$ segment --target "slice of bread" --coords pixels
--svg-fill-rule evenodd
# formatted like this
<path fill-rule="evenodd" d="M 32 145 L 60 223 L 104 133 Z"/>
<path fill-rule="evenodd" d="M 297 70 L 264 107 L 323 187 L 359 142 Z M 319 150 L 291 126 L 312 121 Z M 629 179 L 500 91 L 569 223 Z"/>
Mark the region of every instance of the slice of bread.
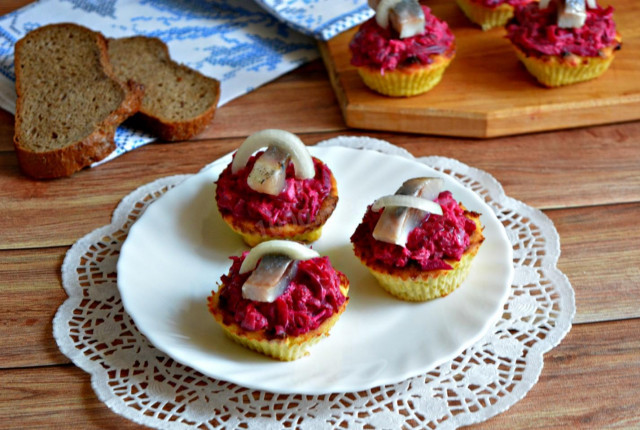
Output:
<path fill-rule="evenodd" d="M 160 39 L 142 36 L 136 36 L 128 38 L 109 39 L 109 52 L 110 60 L 117 75 L 123 81 L 132 80 L 145 86 L 145 93 L 142 106 L 135 119 L 141 122 L 142 127 L 163 140 L 170 141 L 186 140 L 202 131 L 213 120 L 219 97 L 219 82 L 183 65 L 175 62 L 170 58 L 167 46 Z"/>
<path fill-rule="evenodd" d="M 142 100 L 143 88 L 137 84 L 124 84 L 114 76 L 109 62 L 106 39 L 100 34 L 78 25 L 65 23 L 44 26 L 30 32 L 15 45 L 15 66 L 17 101 L 16 108 L 14 142 L 19 164 L 24 173 L 36 178 L 54 178 L 67 176 L 107 156 L 115 149 L 114 136 L 117 126 L 138 110 Z"/>

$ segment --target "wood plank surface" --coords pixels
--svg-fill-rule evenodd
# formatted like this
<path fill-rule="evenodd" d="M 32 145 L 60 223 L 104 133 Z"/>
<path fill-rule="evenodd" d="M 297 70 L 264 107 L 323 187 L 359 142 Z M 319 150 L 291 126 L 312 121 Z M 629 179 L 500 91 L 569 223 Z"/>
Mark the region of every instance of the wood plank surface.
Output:
<path fill-rule="evenodd" d="M 564 341 L 545 355 L 545 365 L 540 379 L 527 396 L 508 411 L 474 427 L 480 429 L 496 429 L 637 428 L 640 424 L 640 397 L 635 395 L 640 384 L 640 339 L 636 334 L 640 328 L 640 319 L 615 322 L 580 325 L 573 328 Z M 32 369 L 13 369 L 0 372 L 0 429 L 24 428 L 35 429 L 64 428 L 101 429 L 137 429 L 141 427 L 111 412 L 96 396 L 91 388 L 89 375 L 74 366 L 57 366 Z"/>
<path fill-rule="evenodd" d="M 52 318 L 67 296 L 61 285 L 60 268 L 69 246 L 94 229 L 107 224 L 119 200 L 140 186 L 164 176 L 193 172 L 234 149 L 252 132 L 265 128 L 282 128 L 298 133 L 308 145 L 343 134 L 378 137 L 405 148 L 417 157 L 434 155 L 450 157 L 491 173 L 503 186 L 507 195 L 544 211 L 559 231 L 562 251 L 558 265 L 574 287 L 577 309 L 573 328 L 561 343 L 546 354 L 542 376 L 526 397 L 504 413 L 471 428 L 490 429 L 640 428 L 640 335 L 640 268 L 637 221 L 640 205 L 640 121 L 488 139 L 430 136 L 347 128 L 329 76 L 321 60 L 316 60 L 222 107 L 210 127 L 189 142 L 154 143 L 124 155 L 104 165 L 77 173 L 71 178 L 49 181 L 34 181 L 20 174 L 13 149 L 13 115 L 0 110 L 0 387 L 0 429 L 32 428 L 139 429 L 138 425 L 110 411 L 93 392 L 89 375 L 73 365 L 58 349 L 52 334 Z M 625 5 L 628 13 L 615 15 L 624 32 L 625 45 L 611 75 L 629 76 L 640 71 L 640 56 L 623 58 L 640 50 L 640 1 L 612 0 L 601 4 Z M 28 3 L 32 0 L 1 0 L 0 16 Z M 494 35 L 479 32 L 459 14 L 453 23 L 483 39 Z M 517 75 L 542 94 L 520 66 L 514 63 L 508 73 Z M 495 65 L 485 64 L 482 73 L 488 73 Z M 513 97 L 513 109 L 518 110 L 518 99 Z M 443 5 L 445 0 L 433 0 L 432 4 Z"/>
<path fill-rule="evenodd" d="M 296 133 L 327 132 L 347 130 L 334 93 L 328 80 L 327 71 L 320 60 L 311 62 L 297 70 L 295 75 L 288 74 L 275 80 L 267 86 L 230 102 L 217 111 L 214 123 L 195 139 L 229 137 L 244 137 L 258 130 L 276 127 Z"/>
<path fill-rule="evenodd" d="M 634 319 L 625 321 L 574 326 L 562 343 L 545 355 L 544 368 L 540 379 L 524 399 L 517 403 L 507 412 L 478 425 L 473 429 L 595 429 L 618 428 L 630 429 L 640 428 L 640 397 L 636 395 L 640 381 L 640 338 L 637 334 L 640 329 L 640 320 Z"/>
<path fill-rule="evenodd" d="M 503 186 L 507 195 L 541 209 L 624 203 L 640 200 L 640 178 L 637 173 L 640 167 L 640 122 L 615 126 L 606 126 L 577 130 L 495 139 L 482 144 L 475 140 L 454 140 L 447 138 L 428 138 L 412 135 L 352 131 L 344 133 L 302 134 L 304 142 L 310 144 L 341 134 L 374 136 L 404 147 L 416 156 L 437 155 L 451 157 L 492 174 Z M 20 173 L 13 151 L 0 152 L 0 172 L 4 173 L 0 190 L 0 248 L 51 246 L 69 245 L 92 230 L 107 223 L 118 202 L 136 188 L 161 177 L 177 174 L 197 172 L 208 163 L 237 148 L 244 138 L 191 141 L 184 143 L 146 145 L 104 165 L 77 173 L 73 177 L 50 181 L 33 181 Z M 29 231 L 21 227 L 27 219 L 30 225 Z M 575 145 L 567 145 L 567 139 L 575 140 Z M 306 118 L 305 112 L 298 115 Z"/>
<path fill-rule="evenodd" d="M 59 306 L 66 300 L 67 296 L 62 287 L 60 270 L 67 248 L 42 248 L 35 252 L 28 250 L 8 250 L 0 251 L 0 287 L 1 291 L 0 310 L 0 346 L 0 368 L 29 367 L 65 363 L 69 363 L 69 359 L 59 351 L 52 332 L 52 320 Z"/>
<path fill-rule="evenodd" d="M 324 61 L 328 69 L 347 124 L 352 127 L 453 136 L 492 137 L 640 119 L 640 31 L 636 23 L 640 15 L 640 7 L 636 0 L 613 0 L 606 2 L 616 7 L 616 25 L 624 40 L 623 49 L 618 53 L 609 70 L 596 80 L 550 90 L 538 84 L 518 61 L 502 27 L 484 31 L 469 22 L 455 3 L 447 0 L 433 0 L 426 3 L 436 16 L 447 21 L 456 39 L 456 56 L 445 72 L 441 82 L 429 92 L 409 98 L 394 98 L 382 96 L 368 89 L 362 82 L 355 67 L 350 65 L 351 54 L 347 46 L 357 29 L 349 30 L 320 45 Z"/>
<path fill-rule="evenodd" d="M 585 323 L 615 319 L 640 318 L 639 300 L 640 296 L 640 257 L 639 236 L 628 233 L 637 228 L 640 203 L 612 205 L 559 210 L 546 212 L 558 230 L 561 244 L 561 254 L 558 266 L 560 270 L 568 276 L 575 292 L 577 310 L 574 323 Z"/>
<path fill-rule="evenodd" d="M 0 3 L 0 17 L 19 8 L 25 6 L 34 1 L 35 0 L 3 0 Z"/>

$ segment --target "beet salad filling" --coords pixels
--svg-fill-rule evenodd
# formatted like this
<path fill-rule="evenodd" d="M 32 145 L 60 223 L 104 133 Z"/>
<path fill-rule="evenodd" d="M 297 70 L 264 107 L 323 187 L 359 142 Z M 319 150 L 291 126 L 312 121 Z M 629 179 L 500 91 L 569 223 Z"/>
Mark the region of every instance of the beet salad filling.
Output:
<path fill-rule="evenodd" d="M 368 208 L 363 219 L 350 239 L 365 261 L 376 262 L 388 267 L 402 268 L 414 265 L 423 270 L 448 270 L 453 268 L 444 260 L 448 259 L 459 260 L 469 245 L 471 236 L 476 229 L 476 223 L 465 216 L 465 211 L 453 197 L 450 191 L 442 191 L 435 201 L 442 207 L 443 215 L 427 214 L 421 224 L 413 230 L 409 235 L 406 247 L 380 241 L 373 238 L 372 233 L 383 211 L 375 212 Z"/>
<path fill-rule="evenodd" d="M 579 28 L 561 28 L 557 26 L 557 6 L 553 2 L 546 8 L 541 10 L 535 2 L 516 9 L 513 18 L 506 26 L 507 38 L 527 55 L 537 56 L 541 55 L 560 56 L 574 54 L 574 55 L 594 57 L 600 55 L 603 48 L 612 47 L 617 49 L 621 46 L 615 36 L 617 36 L 612 7 L 603 8 L 599 6 L 587 9 L 587 17 L 584 25 Z"/>
<path fill-rule="evenodd" d="M 328 257 L 319 257 L 308 260 L 299 261 L 296 274 L 283 294 L 271 303 L 248 300 L 242 297 L 242 286 L 251 273 L 239 274 L 240 267 L 248 251 L 240 257 L 231 257 L 233 263 L 228 274 L 220 278 L 224 287 L 220 293 L 218 305 L 226 325 L 234 323 L 247 331 L 264 330 L 265 336 L 270 339 L 301 335 L 315 329 L 337 312 L 347 299 L 340 289 L 342 275 L 332 267 Z"/>
<path fill-rule="evenodd" d="M 314 222 L 324 199 L 329 195 L 332 186 L 330 170 L 325 164 L 314 158 L 313 160 L 316 173 L 314 178 L 302 180 L 295 178 L 293 163 L 289 163 L 286 172 L 286 188 L 277 197 L 252 190 L 247 183 L 247 179 L 261 151 L 251 157 L 243 168 L 234 175 L 231 171 L 231 164 L 221 173 L 217 182 L 216 198 L 220 212 L 224 215 L 231 215 L 238 220 L 246 220 L 264 223 L 264 227 L 280 226 L 288 224 L 302 225 Z"/>
<path fill-rule="evenodd" d="M 382 73 L 415 64 L 428 65 L 432 63 L 434 55 L 445 54 L 452 54 L 454 50 L 454 36 L 445 22 L 432 15 L 429 8 L 422 6 L 425 17 L 425 31 L 421 34 L 406 38 L 400 39 L 390 25 L 386 30 L 378 25 L 374 17 L 363 23 L 349 45 L 352 55 L 351 64 L 358 67 L 365 66 L 380 70 Z"/>

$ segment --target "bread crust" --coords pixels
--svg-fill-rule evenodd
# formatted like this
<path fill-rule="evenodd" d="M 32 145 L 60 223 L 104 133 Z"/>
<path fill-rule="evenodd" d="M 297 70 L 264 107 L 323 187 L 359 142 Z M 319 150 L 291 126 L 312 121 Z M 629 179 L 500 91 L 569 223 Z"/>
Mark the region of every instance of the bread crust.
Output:
<path fill-rule="evenodd" d="M 116 147 L 114 140 L 115 131 L 119 124 L 139 110 L 144 90 L 142 86 L 133 82 L 123 83 L 116 79 L 109 62 L 106 39 L 101 34 L 75 24 L 65 23 L 45 26 L 33 31 L 16 43 L 15 54 L 15 64 L 17 101 L 16 105 L 14 145 L 21 170 L 26 174 L 37 179 L 48 179 L 69 176 L 79 170 L 107 157 Z M 22 103 L 23 99 L 22 85 L 28 85 L 23 79 L 20 65 L 23 46 L 29 38 L 37 37 L 43 32 L 54 26 L 72 31 L 85 31 L 93 34 L 99 54 L 99 60 L 102 67 L 102 71 L 122 89 L 122 101 L 118 108 L 110 113 L 91 133 L 84 138 L 67 146 L 48 151 L 37 152 L 24 147 L 21 142 L 21 130 L 28 124 L 23 124 L 21 113 L 23 108 Z"/>
<path fill-rule="evenodd" d="M 142 128 L 162 140 L 169 141 L 176 141 L 187 140 L 203 131 L 212 121 L 215 115 L 220 94 L 220 84 L 218 80 L 206 76 L 198 71 L 176 62 L 171 59 L 167 45 L 161 39 L 143 36 L 134 36 L 128 38 L 107 40 L 109 44 L 117 43 L 117 41 L 149 44 L 153 45 L 153 49 L 157 50 L 160 55 L 157 59 L 159 67 L 167 67 L 179 70 L 186 75 L 196 76 L 209 84 L 215 94 L 215 98 L 212 102 L 203 112 L 196 116 L 180 121 L 173 120 L 162 116 L 152 110 L 147 108 L 144 103 L 133 120 Z M 120 70 L 114 65 L 116 74 L 122 79 L 136 80 L 136 77 L 130 76 L 124 70 Z M 116 53 L 110 49 L 109 54 L 115 59 Z M 141 80 L 140 84 L 148 86 L 148 83 Z M 135 52 L 133 49 L 127 52 Z"/>

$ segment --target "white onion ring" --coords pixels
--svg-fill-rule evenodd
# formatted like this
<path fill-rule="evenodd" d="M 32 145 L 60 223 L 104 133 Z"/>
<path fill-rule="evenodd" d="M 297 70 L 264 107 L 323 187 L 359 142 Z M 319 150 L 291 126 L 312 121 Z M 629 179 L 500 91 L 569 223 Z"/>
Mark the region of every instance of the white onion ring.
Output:
<path fill-rule="evenodd" d="M 438 203 L 418 197 L 405 195 L 394 195 L 396 194 L 382 197 L 376 200 L 373 204 L 371 208 L 374 212 L 376 212 L 385 207 L 405 207 L 412 208 L 439 215 L 443 214 L 441 206 Z"/>
<path fill-rule="evenodd" d="M 320 256 L 318 252 L 307 247 L 297 242 L 284 240 L 270 240 L 259 244 L 252 248 L 245 258 L 238 273 L 243 274 L 255 269 L 258 262 L 264 255 L 273 254 L 278 254 L 285 255 L 294 260 L 306 260 L 318 257 Z"/>
<path fill-rule="evenodd" d="M 231 168 L 234 174 L 244 167 L 253 153 L 259 149 L 268 146 L 276 146 L 290 154 L 292 162 L 294 166 L 296 179 L 309 179 L 315 177 L 315 167 L 309 151 L 302 141 L 294 134 L 283 130 L 273 129 L 266 129 L 257 132 L 248 137 L 241 145 L 238 149 L 233 160 Z"/>

